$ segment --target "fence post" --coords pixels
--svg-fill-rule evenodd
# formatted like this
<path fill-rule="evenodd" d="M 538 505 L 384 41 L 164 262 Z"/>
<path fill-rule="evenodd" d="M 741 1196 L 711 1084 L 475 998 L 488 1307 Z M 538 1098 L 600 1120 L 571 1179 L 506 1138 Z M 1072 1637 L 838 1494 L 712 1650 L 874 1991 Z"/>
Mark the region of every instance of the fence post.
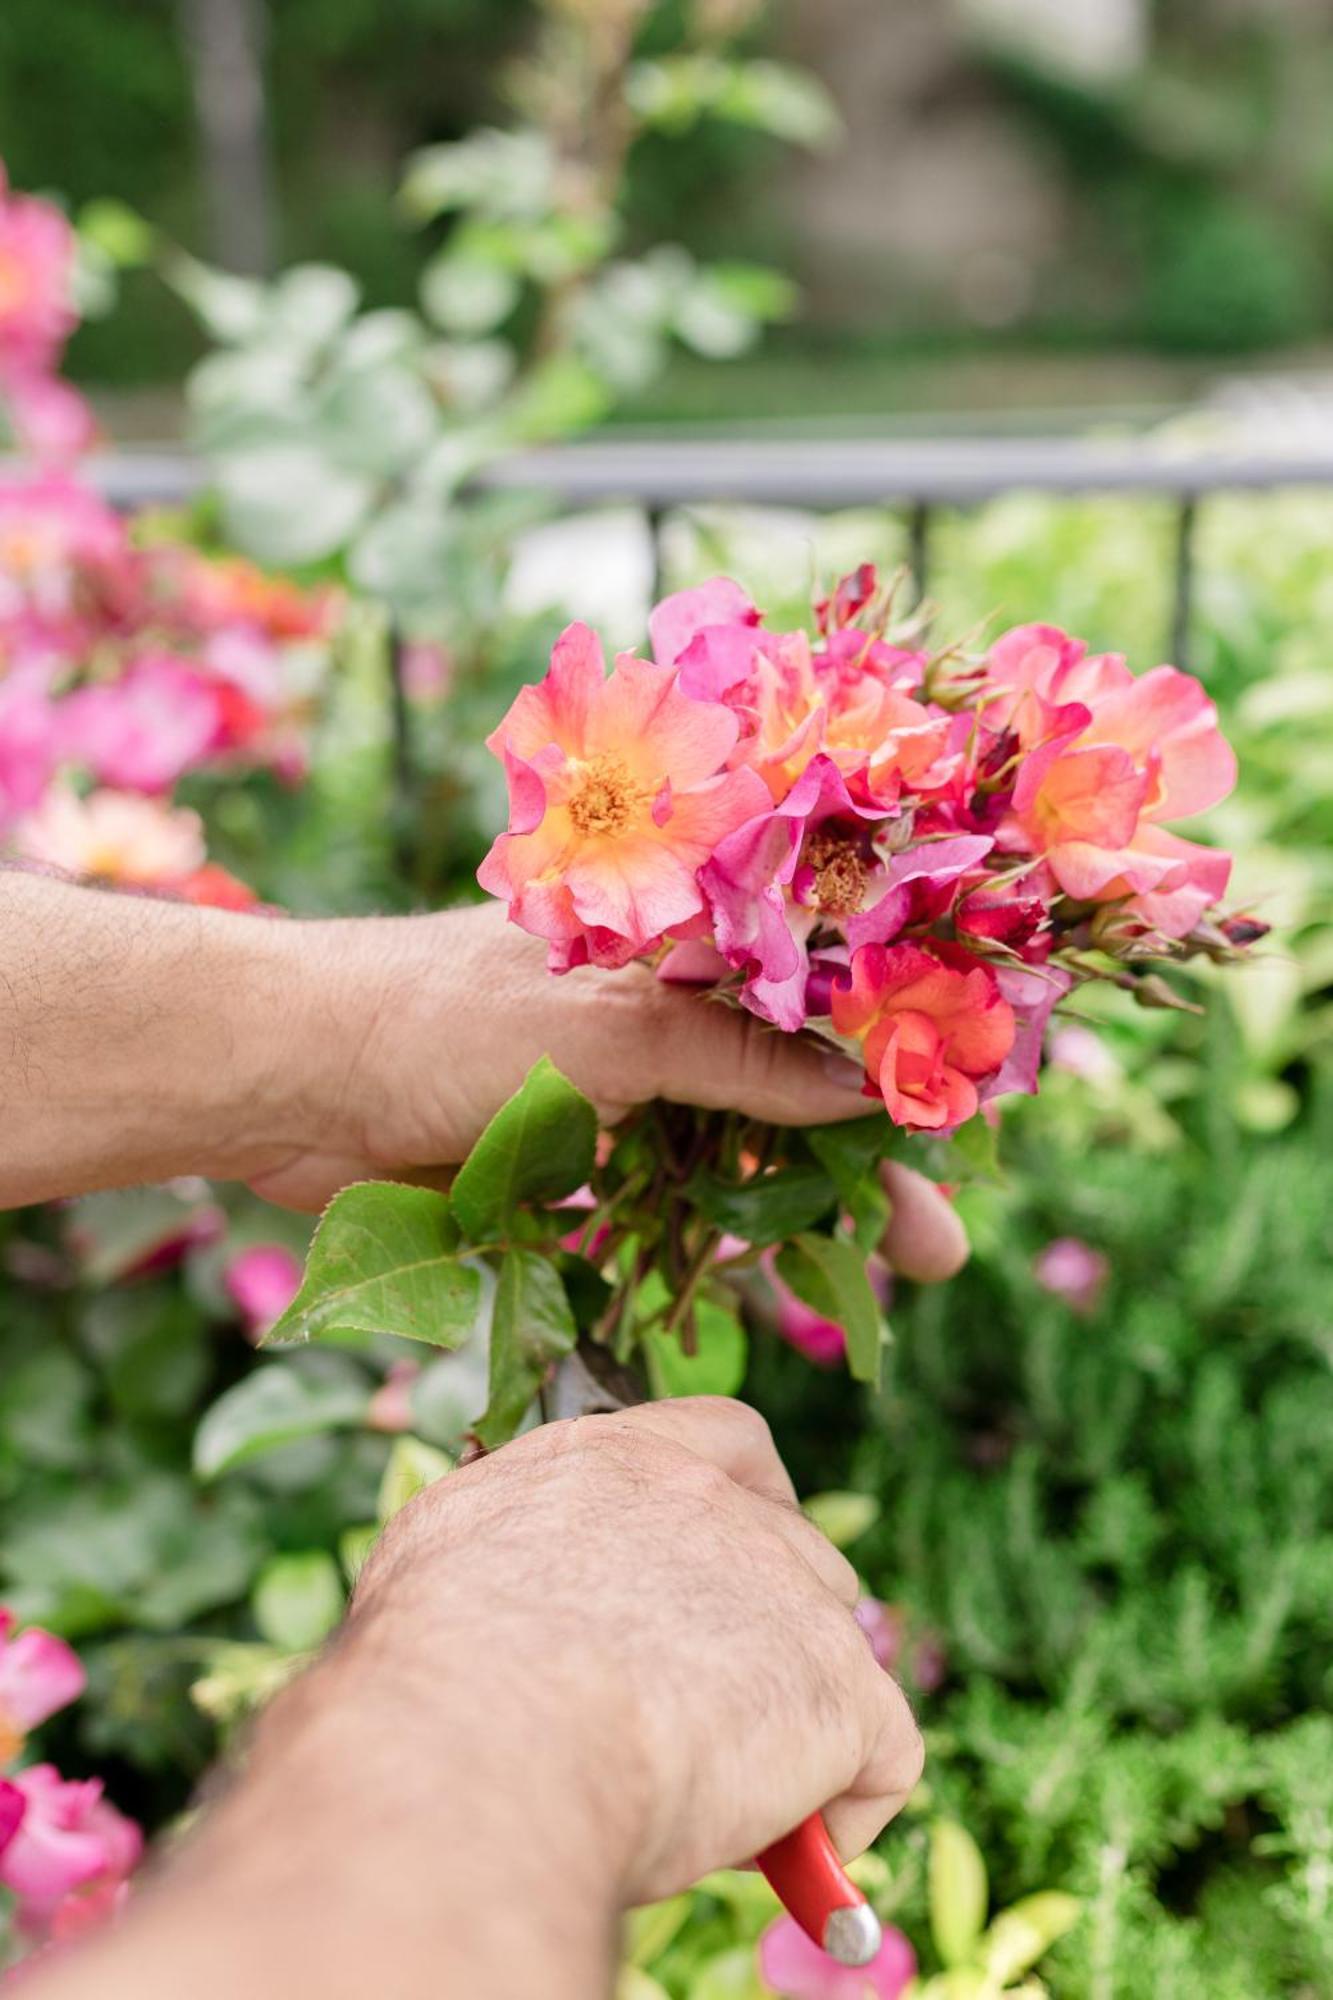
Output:
<path fill-rule="evenodd" d="M 665 581 L 662 537 L 666 511 L 660 506 L 650 505 L 645 508 L 645 519 L 650 541 L 651 559 L 650 582 L 650 604 L 654 606 L 663 598 Z"/>
<path fill-rule="evenodd" d="M 1169 655 L 1171 662 L 1184 671 L 1188 670 L 1191 647 L 1191 628 L 1194 603 L 1195 568 L 1195 536 L 1199 499 L 1193 492 L 1181 496 L 1177 518 L 1177 525 L 1171 627 L 1169 638 Z"/>
<path fill-rule="evenodd" d="M 392 811 L 392 844 L 396 864 L 405 877 L 412 874 L 416 857 L 418 803 L 412 737 L 412 723 L 404 669 L 405 638 L 396 620 L 391 620 L 386 635 L 391 734 L 390 768 Z"/>
<path fill-rule="evenodd" d="M 918 501 L 912 504 L 908 517 L 908 561 L 915 589 L 914 603 L 920 603 L 927 595 L 930 555 L 930 533 L 932 513 L 930 502 Z"/>

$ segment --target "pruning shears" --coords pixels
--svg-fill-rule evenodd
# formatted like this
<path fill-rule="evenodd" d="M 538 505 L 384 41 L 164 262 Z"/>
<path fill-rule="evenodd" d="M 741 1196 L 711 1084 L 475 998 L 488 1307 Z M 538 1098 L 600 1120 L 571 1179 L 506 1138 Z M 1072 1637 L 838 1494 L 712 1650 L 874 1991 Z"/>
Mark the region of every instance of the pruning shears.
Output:
<path fill-rule="evenodd" d="M 757 1856 L 756 1863 L 791 1916 L 814 1943 L 836 1961 L 853 1968 L 868 1965 L 877 1955 L 883 1942 L 880 1923 L 869 1903 L 843 1867 L 821 1813 L 815 1812 Z M 584 1343 L 561 1363 L 547 1398 L 548 1414 L 560 1418 L 623 1410 L 644 1399 L 640 1382 L 601 1349 Z"/>

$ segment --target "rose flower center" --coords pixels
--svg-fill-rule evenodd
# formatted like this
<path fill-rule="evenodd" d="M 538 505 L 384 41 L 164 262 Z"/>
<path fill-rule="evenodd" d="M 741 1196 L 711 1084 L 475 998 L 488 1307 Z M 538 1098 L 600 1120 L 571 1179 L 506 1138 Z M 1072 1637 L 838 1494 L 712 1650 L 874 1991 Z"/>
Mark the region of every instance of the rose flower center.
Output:
<path fill-rule="evenodd" d="M 628 769 L 621 760 L 607 753 L 590 759 L 568 803 L 570 819 L 577 830 L 586 835 L 619 834 L 628 826 L 642 798 L 641 788 L 635 785 Z"/>
<path fill-rule="evenodd" d="M 814 895 L 819 908 L 830 915 L 841 916 L 853 914 L 861 909 L 869 877 L 867 867 L 854 841 L 823 832 L 817 832 L 811 836 L 806 849 L 805 860 L 814 873 Z"/>

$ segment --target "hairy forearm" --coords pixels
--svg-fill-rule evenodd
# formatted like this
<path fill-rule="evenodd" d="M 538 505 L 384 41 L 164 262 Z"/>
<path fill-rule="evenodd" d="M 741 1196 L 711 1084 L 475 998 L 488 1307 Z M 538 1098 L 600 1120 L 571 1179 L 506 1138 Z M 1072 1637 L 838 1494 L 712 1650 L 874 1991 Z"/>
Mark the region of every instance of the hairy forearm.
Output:
<path fill-rule="evenodd" d="M 393 1667 L 346 1673 L 337 1651 L 275 1704 L 261 1726 L 247 1772 L 140 1895 L 118 1931 L 53 1970 L 48 2000 L 287 2000 L 304 1992 L 344 2000 L 379 1991 L 405 2000 L 594 2000 L 610 1992 L 616 1953 L 615 1866 L 585 1787 L 566 1781 L 548 1723 L 506 1692 L 503 1664 L 443 1669 L 429 1692 L 398 1684 Z"/>
<path fill-rule="evenodd" d="M 303 1083 L 286 1058 L 297 1045 L 297 1022 L 308 1003 L 291 925 L 93 890 L 11 870 L 0 872 L 0 1199 L 4 1206 L 194 1171 L 223 1177 L 251 1173 L 282 1154 L 288 1126 L 296 1144 Z"/>

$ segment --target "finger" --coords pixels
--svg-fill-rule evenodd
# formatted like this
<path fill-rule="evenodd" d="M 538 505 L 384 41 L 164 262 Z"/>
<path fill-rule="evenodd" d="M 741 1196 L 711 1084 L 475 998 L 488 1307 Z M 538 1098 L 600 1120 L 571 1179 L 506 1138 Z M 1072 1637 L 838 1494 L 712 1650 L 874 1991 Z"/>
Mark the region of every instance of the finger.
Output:
<path fill-rule="evenodd" d="M 755 1505 L 762 1509 L 766 1521 L 810 1568 L 822 1584 L 849 1610 L 853 1609 L 862 1594 L 860 1580 L 854 1566 L 801 1511 L 788 1502 L 773 1502 L 765 1496 L 755 1495 Z"/>
<path fill-rule="evenodd" d="M 655 1095 L 709 1109 L 734 1109 L 771 1124 L 796 1125 L 852 1119 L 869 1115 L 862 1068 L 832 1048 L 821 1048 L 808 1038 L 782 1032 L 750 1014 L 678 989 L 665 988 L 657 1009 L 651 1057 Z"/>
<path fill-rule="evenodd" d="M 713 1464 L 750 1492 L 799 1514 L 795 1490 L 775 1446 L 769 1426 L 757 1410 L 726 1397 L 695 1396 L 661 1401 L 638 1406 L 612 1418 L 594 1418 L 587 1421 L 619 1425 L 665 1438 Z"/>
<path fill-rule="evenodd" d="M 969 1248 L 965 1228 L 947 1197 L 921 1174 L 892 1161 L 881 1167 L 881 1177 L 893 1209 L 882 1240 L 883 1254 L 898 1273 L 917 1282 L 941 1282 L 954 1276 L 968 1260 Z"/>
<path fill-rule="evenodd" d="M 874 1680 L 861 1694 L 860 1705 L 869 1722 L 864 1759 L 856 1779 L 841 1796 L 825 1805 L 824 1814 L 832 1839 L 843 1859 L 851 1859 L 871 1845 L 887 1823 L 899 1812 L 920 1779 L 924 1763 L 924 1746 L 909 1705 L 898 1684 L 867 1655 L 866 1670 Z"/>

